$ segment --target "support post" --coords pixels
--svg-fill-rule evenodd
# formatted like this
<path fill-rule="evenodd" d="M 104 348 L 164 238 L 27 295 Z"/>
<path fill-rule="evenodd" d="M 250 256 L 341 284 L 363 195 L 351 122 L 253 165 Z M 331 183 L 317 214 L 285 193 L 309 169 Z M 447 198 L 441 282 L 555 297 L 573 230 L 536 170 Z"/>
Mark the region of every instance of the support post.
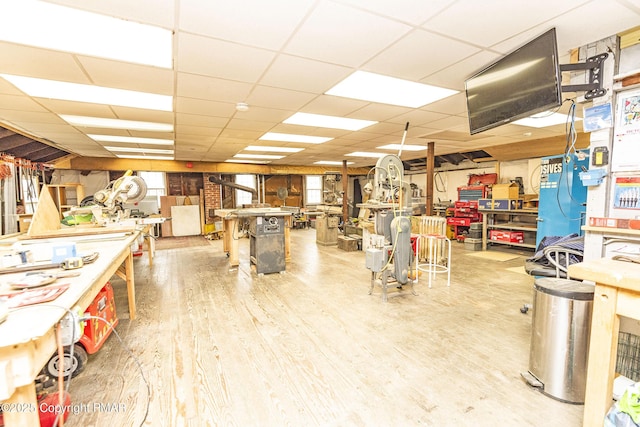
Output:
<path fill-rule="evenodd" d="M 342 202 L 343 210 L 343 224 L 346 224 L 348 220 L 348 182 L 347 165 L 347 161 L 343 159 L 342 166 L 342 182 L 343 204 Z"/>
<path fill-rule="evenodd" d="M 425 211 L 427 216 L 432 216 L 433 214 L 434 175 L 435 163 L 434 146 L 435 142 L 431 141 L 427 144 L 426 173 L 426 189 L 425 191 L 426 195 L 425 206 L 426 210 Z"/>

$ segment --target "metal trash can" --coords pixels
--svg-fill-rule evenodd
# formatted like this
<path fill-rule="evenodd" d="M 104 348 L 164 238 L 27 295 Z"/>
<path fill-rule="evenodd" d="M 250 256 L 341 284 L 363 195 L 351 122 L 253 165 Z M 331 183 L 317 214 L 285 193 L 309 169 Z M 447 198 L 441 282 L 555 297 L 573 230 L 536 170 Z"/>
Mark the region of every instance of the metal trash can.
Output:
<path fill-rule="evenodd" d="M 534 297 L 529 372 L 542 384 L 533 384 L 540 386 L 544 394 L 561 401 L 571 403 L 584 403 L 589 342 L 594 291 L 594 286 L 573 280 L 557 278 L 537 278 L 534 283 Z"/>

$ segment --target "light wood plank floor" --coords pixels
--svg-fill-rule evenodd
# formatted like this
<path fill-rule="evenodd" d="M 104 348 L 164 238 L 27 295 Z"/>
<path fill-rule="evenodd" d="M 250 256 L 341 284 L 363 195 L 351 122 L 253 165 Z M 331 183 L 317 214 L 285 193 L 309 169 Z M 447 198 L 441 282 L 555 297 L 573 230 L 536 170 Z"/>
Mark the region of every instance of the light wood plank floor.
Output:
<path fill-rule="evenodd" d="M 364 266 L 364 254 L 315 245 L 315 230 L 292 230 L 292 259 L 285 274 L 256 275 L 249 265 L 249 239 L 240 240 L 240 268 L 230 270 L 220 240 L 207 245 L 157 251 L 152 269 L 144 255 L 135 265 L 138 319 L 129 321 L 123 281 L 114 279 L 120 322 L 117 330 L 141 363 L 151 389 L 150 397 L 135 364 L 112 334 L 99 353 L 90 356 L 86 370 L 71 381 L 70 390 L 78 414 L 71 415 L 66 425 L 71 427 L 140 425 L 148 398 L 151 402 L 145 426 L 161 426 L 580 426 L 583 406 L 560 403 L 527 386 L 519 374 L 528 368 L 531 314 L 521 314 L 520 307 L 532 301 L 532 278 L 516 271 L 530 253 L 502 263 L 469 256 L 462 244 L 454 243 L 452 286 L 448 288 L 442 275 L 430 290 L 424 277 L 416 287 L 418 297 L 406 291 L 392 293 L 387 304 L 381 301 L 379 288 L 368 296 L 370 273 Z"/>

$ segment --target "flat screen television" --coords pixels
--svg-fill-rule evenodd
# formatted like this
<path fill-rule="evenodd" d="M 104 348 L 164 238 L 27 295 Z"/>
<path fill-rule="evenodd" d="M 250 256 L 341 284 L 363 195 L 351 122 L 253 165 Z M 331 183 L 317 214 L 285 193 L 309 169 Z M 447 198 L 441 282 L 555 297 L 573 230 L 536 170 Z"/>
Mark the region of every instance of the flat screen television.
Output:
<path fill-rule="evenodd" d="M 498 60 L 466 80 L 465 85 L 470 131 L 471 135 L 547 110 L 558 107 L 562 104 L 561 76 L 557 50 L 557 44 L 555 27 Z"/>

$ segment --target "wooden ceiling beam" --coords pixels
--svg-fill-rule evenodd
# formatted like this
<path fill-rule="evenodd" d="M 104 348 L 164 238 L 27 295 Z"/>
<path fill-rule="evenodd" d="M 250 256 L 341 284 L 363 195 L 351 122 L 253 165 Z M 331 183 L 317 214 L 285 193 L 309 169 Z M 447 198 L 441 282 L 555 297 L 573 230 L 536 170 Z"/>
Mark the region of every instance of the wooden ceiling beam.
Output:
<path fill-rule="evenodd" d="M 491 155 L 493 160 L 502 161 L 509 161 L 544 157 L 563 154 L 566 147 L 566 139 L 563 135 L 558 137 L 543 138 L 529 141 L 522 141 L 509 144 L 496 145 L 483 148 L 484 151 Z M 581 149 L 589 148 L 590 143 L 590 133 L 578 133 L 574 148 Z"/>
<path fill-rule="evenodd" d="M 334 172 L 336 167 L 276 165 L 263 165 L 228 163 L 196 162 L 130 159 L 77 157 L 72 159 L 67 159 L 55 163 L 56 169 L 90 170 L 127 170 L 146 171 L 179 172 L 211 173 L 232 174 L 285 175 L 322 175 L 326 172 Z M 371 168 L 347 168 L 347 174 L 352 175 L 366 175 Z"/>

